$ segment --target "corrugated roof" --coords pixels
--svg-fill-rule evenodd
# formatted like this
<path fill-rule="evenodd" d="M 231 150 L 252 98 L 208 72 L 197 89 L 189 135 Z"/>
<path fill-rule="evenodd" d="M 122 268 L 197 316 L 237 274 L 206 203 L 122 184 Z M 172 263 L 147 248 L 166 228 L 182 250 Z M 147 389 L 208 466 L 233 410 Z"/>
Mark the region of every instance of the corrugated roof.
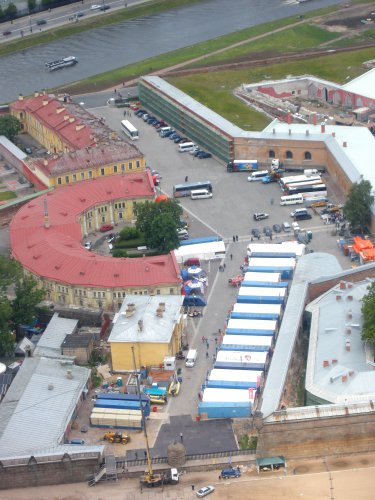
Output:
<path fill-rule="evenodd" d="M 262 397 L 261 405 L 260 409 L 265 417 L 276 411 L 279 407 L 292 354 L 294 349 L 296 337 L 298 332 L 301 319 L 305 306 L 306 296 L 308 288 L 308 282 L 312 279 L 324 276 L 328 276 L 338 273 L 342 270 L 336 258 L 329 254 L 316 252 L 302 256 L 298 261 L 283 318 L 278 335 L 276 345 L 268 373 Z"/>
<path fill-rule="evenodd" d="M 70 364 L 65 364 L 55 360 L 44 358 L 36 357 L 25 359 L 8 391 L 0 405 L 0 459 L 16 455 L 21 456 L 38 453 L 44 450 L 55 449 L 63 440 L 65 431 L 83 391 L 87 385 L 90 375 L 90 370 Z M 67 377 L 67 370 L 71 370 L 72 378 Z"/>
<path fill-rule="evenodd" d="M 184 297 L 179 295 L 164 295 L 150 296 L 128 295 L 122 305 L 121 309 L 113 326 L 108 342 L 132 342 L 169 343 L 176 324 L 179 320 L 181 315 L 181 310 Z M 125 312 L 130 309 L 135 312 L 131 315 Z M 129 304 L 135 305 L 130 307 Z"/>
<path fill-rule="evenodd" d="M 56 357 L 55 356 L 61 357 L 61 346 L 66 336 L 70 336 L 76 329 L 78 324 L 78 320 L 59 317 L 59 313 L 55 313 L 48 324 L 40 339 L 34 352 L 34 356 Z"/>
<path fill-rule="evenodd" d="M 27 156 L 27 155 L 19 148 L 5 136 L 1 135 L 0 138 L 0 145 L 2 146 L 9 152 L 17 159 L 21 161 L 28 157 Z"/>
<path fill-rule="evenodd" d="M 375 68 L 374 68 L 345 84 L 342 87 L 345 91 L 354 93 L 360 96 L 363 96 L 371 99 L 375 99 Z"/>
<path fill-rule="evenodd" d="M 154 286 L 179 283 L 179 269 L 173 254 L 163 255 L 136 259 L 116 258 L 98 255 L 85 249 L 81 244 L 82 236 L 79 222 L 79 215 L 97 204 L 116 200 L 145 198 L 154 199 L 154 190 L 151 177 L 147 171 L 135 174 L 127 174 L 123 176 L 111 176 L 89 181 L 84 181 L 65 187 L 58 188 L 54 191 L 33 200 L 21 208 L 14 217 L 10 226 L 10 236 L 13 256 L 27 269 L 36 275 L 59 282 L 85 286 L 117 288 Z M 50 228 L 44 227 L 44 200 L 47 200 Z"/>

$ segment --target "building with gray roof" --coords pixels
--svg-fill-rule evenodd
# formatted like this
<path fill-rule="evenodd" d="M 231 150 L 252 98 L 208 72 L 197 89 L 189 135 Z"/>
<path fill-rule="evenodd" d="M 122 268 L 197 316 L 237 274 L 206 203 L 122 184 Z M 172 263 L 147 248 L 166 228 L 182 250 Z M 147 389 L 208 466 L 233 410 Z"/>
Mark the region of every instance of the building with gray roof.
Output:
<path fill-rule="evenodd" d="M 310 303 L 305 309 L 312 314 L 311 322 L 309 348 L 306 375 L 306 401 L 308 405 L 331 403 L 350 403 L 375 399 L 375 374 L 374 349 L 362 341 L 361 334 L 363 321 L 361 312 L 362 298 L 367 293 L 367 289 L 372 279 L 354 283 L 343 281 Z"/>
<path fill-rule="evenodd" d="M 77 408 L 88 391 L 90 379 L 90 370 L 62 360 L 39 357 L 30 357 L 25 359 L 8 391 L 0 405 L 0 459 L 4 464 L 7 459 L 12 459 L 32 456 L 36 457 L 49 455 L 70 454 L 92 452 L 101 454 L 104 446 L 81 446 L 65 444 L 71 424 L 75 417 Z"/>
<path fill-rule="evenodd" d="M 52 357 L 53 358 L 62 356 L 62 352 L 61 347 L 66 337 L 75 333 L 78 327 L 78 320 L 59 317 L 59 313 L 55 313 L 48 324 L 37 345 L 34 352 L 34 356 Z"/>

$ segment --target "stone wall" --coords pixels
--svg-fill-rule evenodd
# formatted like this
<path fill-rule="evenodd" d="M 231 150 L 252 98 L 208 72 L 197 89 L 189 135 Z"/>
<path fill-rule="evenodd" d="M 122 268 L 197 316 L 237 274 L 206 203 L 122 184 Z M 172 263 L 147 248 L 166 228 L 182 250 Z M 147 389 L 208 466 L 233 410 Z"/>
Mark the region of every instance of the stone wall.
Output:
<path fill-rule="evenodd" d="M 11 463 L 0 462 L 0 489 L 8 489 L 70 483 L 87 481 L 90 475 L 94 474 L 98 470 L 101 459 L 99 452 L 98 454 L 93 454 L 89 457 L 79 458 L 74 458 L 67 454 L 57 458 L 51 457 L 44 457 L 41 459 L 32 457 L 27 461 L 23 460 L 15 461 Z"/>
<path fill-rule="evenodd" d="M 275 423 L 265 423 L 259 430 L 257 452 L 257 456 L 284 455 L 287 459 L 294 458 L 300 458 L 330 456 L 340 454 L 358 453 L 371 451 L 375 451 L 375 412 L 365 414 L 313 419 L 309 420 L 298 420 Z"/>

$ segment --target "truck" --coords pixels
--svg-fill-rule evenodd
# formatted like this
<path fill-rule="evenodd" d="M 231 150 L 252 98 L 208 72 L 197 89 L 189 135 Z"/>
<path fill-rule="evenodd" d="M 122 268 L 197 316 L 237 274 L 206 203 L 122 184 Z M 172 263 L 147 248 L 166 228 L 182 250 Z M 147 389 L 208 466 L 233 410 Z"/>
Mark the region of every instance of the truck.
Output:
<path fill-rule="evenodd" d="M 179 482 L 179 478 L 180 474 L 176 468 L 172 468 L 166 473 L 153 473 L 152 469 L 147 471 L 140 479 L 140 485 L 147 487 L 155 487 L 162 486 L 166 484 L 176 484 Z"/>
<path fill-rule="evenodd" d="M 256 160 L 234 160 L 233 162 L 229 162 L 227 165 L 227 172 L 250 172 L 258 170 L 258 161 Z"/>
<path fill-rule="evenodd" d="M 262 183 L 265 184 L 276 182 L 281 178 L 281 173 L 282 175 L 283 170 L 279 169 L 274 169 L 276 170 L 271 170 L 271 172 L 266 176 L 262 178 Z"/>

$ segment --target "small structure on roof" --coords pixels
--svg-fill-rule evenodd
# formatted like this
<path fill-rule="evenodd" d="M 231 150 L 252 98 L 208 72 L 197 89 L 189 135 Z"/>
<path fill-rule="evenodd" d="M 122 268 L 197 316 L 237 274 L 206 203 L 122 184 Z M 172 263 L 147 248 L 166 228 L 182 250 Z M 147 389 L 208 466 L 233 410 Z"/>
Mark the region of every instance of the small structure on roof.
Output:
<path fill-rule="evenodd" d="M 281 468 L 282 466 L 285 470 L 285 474 L 286 473 L 287 463 L 286 465 L 286 460 L 284 456 L 274 456 L 270 457 L 256 458 L 256 465 L 258 473 L 261 471 L 277 470 Z"/>

